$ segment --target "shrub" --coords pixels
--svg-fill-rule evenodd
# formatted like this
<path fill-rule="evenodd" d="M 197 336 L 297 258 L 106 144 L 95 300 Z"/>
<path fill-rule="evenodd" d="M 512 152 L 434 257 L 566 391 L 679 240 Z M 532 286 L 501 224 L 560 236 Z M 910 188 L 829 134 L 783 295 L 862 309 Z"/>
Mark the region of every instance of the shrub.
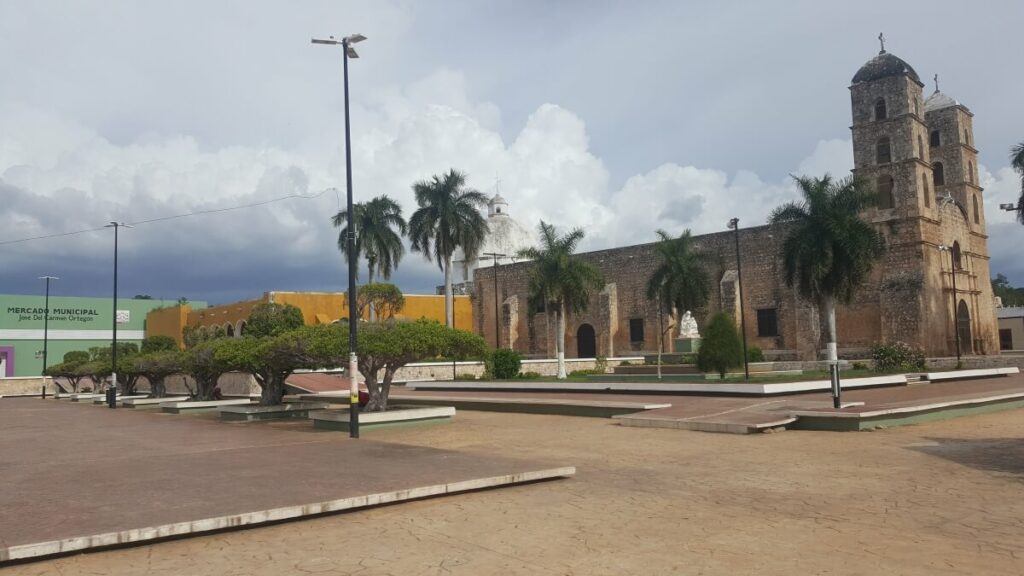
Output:
<path fill-rule="evenodd" d="M 764 362 L 765 358 L 762 349 L 756 346 L 753 346 L 747 349 L 747 358 L 748 362 Z"/>
<path fill-rule="evenodd" d="M 866 370 L 868 369 L 868 365 L 864 362 L 858 361 L 856 361 L 852 363 L 852 369 L 855 370 Z"/>
<path fill-rule="evenodd" d="M 607 358 L 603 356 L 597 356 L 595 360 L 595 369 L 603 373 L 607 373 Z"/>
<path fill-rule="evenodd" d="M 712 317 L 704 331 L 704 335 L 697 356 L 697 366 L 703 372 L 717 372 L 723 379 L 729 368 L 743 365 L 743 353 L 741 340 L 731 317 L 723 312 L 719 312 Z"/>
<path fill-rule="evenodd" d="M 627 361 L 623 361 L 618 364 L 620 366 L 632 366 L 632 364 L 630 361 L 626 360 Z"/>
<path fill-rule="evenodd" d="M 540 373 L 532 371 L 528 372 L 520 373 L 519 378 L 524 379 L 538 379 L 542 377 Z"/>
<path fill-rule="evenodd" d="M 487 370 L 495 379 L 511 379 L 516 377 L 520 370 L 521 366 L 521 355 L 516 351 L 509 349 L 500 348 L 493 351 L 487 361 Z"/>
<path fill-rule="evenodd" d="M 456 375 L 456 380 L 469 381 L 474 381 L 477 379 L 475 375 L 471 373 L 462 373 Z"/>
<path fill-rule="evenodd" d="M 581 369 L 579 370 L 575 370 L 569 373 L 568 377 L 581 377 L 593 375 L 601 375 L 606 372 L 594 369 Z"/>
<path fill-rule="evenodd" d="M 880 371 L 919 371 L 925 369 L 925 355 L 923 351 L 902 342 L 895 342 L 890 344 L 877 344 L 871 348 L 872 358 L 876 369 Z"/>

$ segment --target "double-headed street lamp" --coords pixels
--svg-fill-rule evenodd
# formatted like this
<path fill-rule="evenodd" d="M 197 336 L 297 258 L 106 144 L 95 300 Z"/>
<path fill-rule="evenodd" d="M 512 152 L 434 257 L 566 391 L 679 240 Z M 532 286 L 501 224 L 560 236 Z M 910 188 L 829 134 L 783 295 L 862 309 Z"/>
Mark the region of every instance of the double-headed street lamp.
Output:
<path fill-rule="evenodd" d="M 45 373 L 47 368 L 48 342 L 48 331 L 49 305 L 50 286 L 51 280 L 59 280 L 59 278 L 54 276 L 42 276 L 38 278 L 45 281 L 44 319 L 44 338 L 42 356 L 42 371 L 41 373 L 44 378 L 42 388 L 42 398 L 46 397 Z"/>
<path fill-rule="evenodd" d="M 311 43 L 343 47 L 343 76 L 344 98 L 347 208 L 347 254 L 355 254 L 355 237 L 352 175 L 351 156 L 349 98 L 348 59 L 360 57 L 351 45 L 367 39 L 362 34 L 354 34 L 337 40 L 332 36 L 327 39 L 312 38 Z M 357 258 L 348 258 L 348 281 L 349 339 L 350 418 L 349 423 L 350 438 L 359 438 L 359 395 L 358 380 L 357 335 L 358 313 L 356 299 L 356 272 Z"/>
<path fill-rule="evenodd" d="M 743 296 L 743 286 L 740 257 L 739 234 L 739 218 L 731 218 L 728 223 L 728 228 L 734 230 L 734 237 L 735 251 L 737 270 L 737 281 L 739 285 L 739 289 L 738 293 L 741 324 L 741 329 L 743 348 L 743 356 L 745 381 L 749 381 L 749 366 L 747 350 L 747 340 Z"/>
<path fill-rule="evenodd" d="M 119 228 L 133 228 L 133 226 L 120 222 L 112 221 L 104 228 L 113 228 L 114 232 L 114 254 L 113 287 L 112 350 L 112 363 L 111 384 L 107 391 L 106 396 L 108 407 L 112 409 L 116 409 L 117 379 L 117 330 L 118 318 L 117 314 L 118 286 L 118 234 Z"/>

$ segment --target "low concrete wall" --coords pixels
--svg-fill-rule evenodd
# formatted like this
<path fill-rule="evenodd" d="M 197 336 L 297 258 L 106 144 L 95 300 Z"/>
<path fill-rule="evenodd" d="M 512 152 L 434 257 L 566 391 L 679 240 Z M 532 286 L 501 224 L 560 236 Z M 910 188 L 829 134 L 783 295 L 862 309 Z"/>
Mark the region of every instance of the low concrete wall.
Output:
<path fill-rule="evenodd" d="M 450 380 L 452 376 L 452 363 L 432 363 L 412 363 L 400 369 L 396 374 L 395 379 L 401 381 L 442 380 Z M 521 372 L 535 372 L 543 376 L 555 376 L 557 372 L 557 361 L 553 359 L 528 359 L 522 361 Z M 470 374 L 476 377 L 482 376 L 484 371 L 484 363 L 477 361 L 472 362 L 457 362 L 455 369 L 456 375 Z M 597 368 L 597 362 L 595 358 L 583 359 L 567 359 L 565 360 L 567 373 L 577 370 L 592 370 Z M 630 357 L 610 358 L 605 361 L 607 367 L 611 368 L 627 360 L 634 364 L 642 363 L 642 356 Z"/>
<path fill-rule="evenodd" d="M 260 393 L 260 389 L 253 376 L 247 373 L 232 372 L 222 375 L 218 381 L 221 392 L 224 396 L 247 396 Z M 189 395 L 189 385 L 193 391 L 196 387 L 194 380 L 189 376 L 181 375 L 169 376 L 165 381 L 167 395 Z M 136 388 L 141 392 L 150 392 L 150 386 L 146 378 L 141 378 Z"/>
<path fill-rule="evenodd" d="M 40 395 L 42 388 L 45 382 L 47 395 L 52 395 L 57 389 L 51 377 L 35 376 L 37 377 L 20 377 L 0 378 L 0 396 Z"/>

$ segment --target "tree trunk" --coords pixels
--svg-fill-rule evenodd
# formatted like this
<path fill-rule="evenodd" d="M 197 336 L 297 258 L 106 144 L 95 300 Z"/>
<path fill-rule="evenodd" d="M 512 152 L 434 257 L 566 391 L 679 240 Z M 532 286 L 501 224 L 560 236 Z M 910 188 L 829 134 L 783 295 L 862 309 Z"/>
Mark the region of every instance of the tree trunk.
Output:
<path fill-rule="evenodd" d="M 557 376 L 558 380 L 567 378 L 565 363 L 565 308 L 564 301 L 559 303 L 557 328 L 558 332 L 556 342 L 557 366 L 558 371 Z"/>
<path fill-rule="evenodd" d="M 827 296 L 824 300 L 825 311 L 826 315 L 829 341 L 827 345 L 827 354 L 829 362 L 834 362 L 838 360 L 837 351 L 836 323 L 835 308 L 835 299 L 831 296 Z"/>
<path fill-rule="evenodd" d="M 451 254 L 445 256 L 444 271 L 445 310 L 446 320 L 447 327 L 454 327 L 454 304 L 452 283 Z"/>
<path fill-rule="evenodd" d="M 365 410 L 368 412 L 382 411 L 382 391 L 376 379 L 376 374 L 368 375 L 364 372 L 364 383 L 366 386 L 369 397 Z"/>
<path fill-rule="evenodd" d="M 372 322 L 376 321 L 376 313 L 374 304 L 371 300 L 368 304 L 369 312 L 369 321 Z M 374 267 L 372 263 L 368 263 L 368 284 L 374 284 Z"/>
<path fill-rule="evenodd" d="M 657 365 L 657 378 L 660 382 L 662 379 L 662 356 L 664 345 L 664 341 L 665 331 L 662 325 L 664 316 L 663 312 L 659 308 L 658 312 L 659 318 L 659 337 L 658 342 Z"/>
<path fill-rule="evenodd" d="M 383 382 L 381 386 L 381 411 L 386 411 L 389 398 L 391 384 L 397 370 L 390 367 L 386 367 Z"/>
<path fill-rule="evenodd" d="M 150 380 L 151 386 L 150 396 L 154 398 L 163 398 L 166 394 L 166 386 L 165 381 L 166 377 L 154 377 Z"/>

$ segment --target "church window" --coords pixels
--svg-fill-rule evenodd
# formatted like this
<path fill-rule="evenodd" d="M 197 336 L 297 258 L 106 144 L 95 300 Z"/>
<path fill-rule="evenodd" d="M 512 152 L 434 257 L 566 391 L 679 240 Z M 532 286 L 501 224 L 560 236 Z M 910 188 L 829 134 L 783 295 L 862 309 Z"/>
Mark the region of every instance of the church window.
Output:
<path fill-rule="evenodd" d="M 924 158 L 924 149 L 922 136 L 918 135 L 918 157 L 923 160 Z"/>
<path fill-rule="evenodd" d="M 924 203 L 925 207 L 930 207 L 931 204 L 930 199 L 930 193 L 926 174 L 922 174 L 922 186 L 924 198 Z"/>
<path fill-rule="evenodd" d="M 877 181 L 877 207 L 881 209 L 889 209 L 893 208 L 895 204 L 893 191 L 894 183 L 892 176 L 888 175 L 880 175 Z"/>
<path fill-rule="evenodd" d="M 973 218 L 975 224 L 980 224 L 980 211 L 978 199 L 977 195 L 972 195 L 973 211 Z"/>
<path fill-rule="evenodd" d="M 885 100 L 880 98 L 876 101 L 875 106 L 875 120 L 883 120 L 887 118 L 887 112 Z"/>
<path fill-rule="evenodd" d="M 930 134 L 930 147 L 937 147 L 941 145 L 941 139 L 939 130 L 933 130 Z"/>
<path fill-rule="evenodd" d="M 934 162 L 933 165 L 933 178 L 935 186 L 941 186 L 945 184 L 944 179 L 944 165 L 940 162 Z"/>
<path fill-rule="evenodd" d="M 961 249 L 958 241 L 954 241 L 952 248 L 952 254 L 953 266 L 955 270 L 962 270 L 963 268 Z"/>
<path fill-rule="evenodd" d="M 913 99 L 914 110 L 914 114 L 917 115 L 919 114 L 919 99 L 915 96 Z"/>
<path fill-rule="evenodd" d="M 890 163 L 892 160 L 890 139 L 887 137 L 881 137 L 876 144 L 876 159 L 878 164 L 883 164 Z"/>
<path fill-rule="evenodd" d="M 965 144 L 970 145 L 969 133 L 968 132 L 966 128 L 964 130 L 963 136 L 963 140 Z"/>
<path fill-rule="evenodd" d="M 968 180 L 971 184 L 975 184 L 975 174 L 973 162 L 969 162 L 968 167 Z"/>
<path fill-rule="evenodd" d="M 778 337 L 778 326 L 777 309 L 774 308 L 756 309 L 757 319 L 757 335 L 760 337 Z"/>
<path fill-rule="evenodd" d="M 631 318 L 629 322 L 630 342 L 642 342 L 645 340 L 644 327 L 644 320 L 641 318 Z"/>

